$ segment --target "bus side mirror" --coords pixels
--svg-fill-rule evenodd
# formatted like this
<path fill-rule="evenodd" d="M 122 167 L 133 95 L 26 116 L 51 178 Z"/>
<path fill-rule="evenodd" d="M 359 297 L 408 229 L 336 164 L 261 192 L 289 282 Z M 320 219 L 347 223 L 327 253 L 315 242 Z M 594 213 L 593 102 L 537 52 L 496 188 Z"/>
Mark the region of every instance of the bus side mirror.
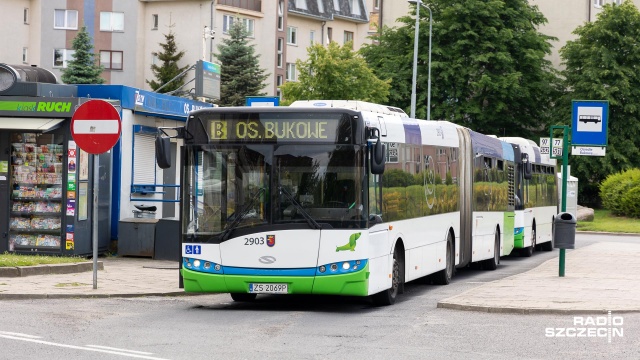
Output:
<path fill-rule="evenodd" d="M 170 142 L 170 138 L 166 137 L 158 136 L 155 141 L 155 145 L 156 159 L 158 166 L 163 169 L 171 168 L 171 157 Z"/>
<path fill-rule="evenodd" d="M 371 174 L 384 174 L 385 164 L 384 148 L 379 138 L 371 149 L 372 152 L 371 157 Z"/>
<path fill-rule="evenodd" d="M 528 180 L 532 179 L 532 165 L 529 161 L 528 156 L 528 154 L 523 154 L 522 157 L 523 171 L 523 175 L 524 179 Z"/>

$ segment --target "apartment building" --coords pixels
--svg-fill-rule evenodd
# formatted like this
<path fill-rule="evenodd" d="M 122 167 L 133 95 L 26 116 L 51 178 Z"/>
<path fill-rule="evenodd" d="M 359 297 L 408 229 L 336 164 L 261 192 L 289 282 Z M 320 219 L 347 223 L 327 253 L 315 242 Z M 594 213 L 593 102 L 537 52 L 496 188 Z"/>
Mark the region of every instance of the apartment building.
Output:
<path fill-rule="evenodd" d="M 369 36 L 374 33 L 381 20 L 380 12 L 383 0 L 215 0 L 211 1 L 182 0 L 3 0 L 0 15 L 0 29 L 5 35 L 0 40 L 0 63 L 36 65 L 50 70 L 59 77 L 73 54 L 72 42 L 81 26 L 85 25 L 94 42 L 94 50 L 105 69 L 102 75 L 109 84 L 119 84 L 149 90 L 146 80 L 154 79 L 150 66 L 159 62 L 151 53 L 161 51 L 160 43 L 164 43 L 166 34 L 174 32 L 178 49 L 185 52 L 180 65 L 189 67 L 201 59 L 216 63 L 214 55 L 233 22 L 241 20 L 249 32 L 251 41 L 260 57 L 260 66 L 270 74 L 264 91 L 269 95 L 279 95 L 279 86 L 286 81 L 295 81 L 297 77 L 296 60 L 306 58 L 307 47 L 315 43 L 326 44 L 329 40 L 342 44 L 353 40 L 354 49 L 372 41 Z M 186 78 L 193 78 L 195 72 L 191 71 Z M 192 84 L 184 87 L 187 91 Z"/>

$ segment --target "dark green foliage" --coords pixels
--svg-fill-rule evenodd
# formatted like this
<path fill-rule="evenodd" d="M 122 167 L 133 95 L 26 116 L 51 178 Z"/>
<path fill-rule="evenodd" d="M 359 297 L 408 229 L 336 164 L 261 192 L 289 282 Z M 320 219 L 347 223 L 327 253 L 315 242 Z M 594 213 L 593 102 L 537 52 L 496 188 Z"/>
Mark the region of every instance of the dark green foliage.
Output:
<path fill-rule="evenodd" d="M 544 58 L 550 51 L 552 38 L 539 33 L 537 28 L 546 22 L 544 16 L 526 0 L 465 0 L 454 2 L 447 0 L 430 0 L 425 2 L 433 11 L 431 84 L 431 118 L 452 121 L 486 134 L 529 137 L 534 133 L 544 133 L 551 121 L 550 111 L 558 93 L 559 83 L 550 62 Z M 413 5 L 410 14 L 399 20 L 406 25 L 402 28 L 386 29 L 376 38 L 380 45 L 365 46 L 362 53 L 379 78 L 393 78 L 391 93 L 393 105 L 409 110 L 413 59 L 413 42 L 415 27 L 415 11 Z M 416 116 L 425 119 L 426 113 L 428 78 L 429 12 L 421 8 L 418 59 L 417 99 Z"/>
<path fill-rule="evenodd" d="M 221 97 L 219 101 L 219 106 L 244 106 L 246 101 L 246 96 L 262 96 L 267 94 L 261 91 L 265 86 L 264 82 L 269 76 L 265 69 L 259 68 L 259 55 L 255 53 L 254 45 L 249 45 L 248 35 L 246 30 L 242 21 L 235 21 L 229 30 L 229 38 L 224 38 L 218 48 L 219 53 L 214 56 L 219 60 L 221 67 Z"/>
<path fill-rule="evenodd" d="M 608 176 L 600 185 L 600 195 L 604 207 L 609 210 L 615 215 L 633 217 L 640 217 L 640 169 L 637 168 L 617 173 Z"/>
<path fill-rule="evenodd" d="M 106 81 L 100 77 L 104 68 L 96 63 L 95 55 L 92 51 L 93 47 L 91 39 L 87 31 L 86 26 L 82 26 L 72 43 L 72 48 L 75 52 L 73 59 L 68 61 L 67 68 L 62 69 L 62 81 L 67 84 L 102 84 Z"/>
<path fill-rule="evenodd" d="M 579 203 L 591 206 L 599 206 L 598 185 L 610 174 L 634 167 L 640 167 L 640 72 L 638 68 L 640 61 L 640 47 L 637 42 L 640 37 L 640 12 L 631 2 L 627 1 L 619 6 L 605 5 L 595 22 L 585 24 L 574 31 L 578 38 L 569 42 L 561 49 L 560 53 L 565 62 L 566 69 L 563 73 L 566 79 L 566 87 L 572 90 L 563 98 L 563 102 L 558 108 L 559 112 L 557 118 L 569 124 L 571 117 L 571 100 L 609 100 L 608 146 L 605 157 L 570 156 L 571 174 L 579 178 Z"/>
<path fill-rule="evenodd" d="M 409 173 L 403 171 L 399 169 L 387 169 L 382 177 L 383 187 L 407 187 L 411 185 L 415 184 L 414 177 Z M 419 184 L 423 184 L 420 181 Z"/>
<path fill-rule="evenodd" d="M 283 104 L 289 104 L 297 100 L 311 100 L 315 99 L 336 100 L 358 100 L 386 104 L 389 93 L 390 80 L 384 81 L 378 78 L 359 54 L 351 49 L 351 44 L 347 43 L 342 47 L 335 42 L 331 42 L 327 47 L 317 44 L 310 46 L 307 50 L 308 56 L 306 61 L 297 60 L 298 77 L 297 81 L 289 81 L 281 87 L 285 100 Z"/>
<path fill-rule="evenodd" d="M 184 51 L 178 51 L 176 42 L 175 41 L 175 36 L 171 31 L 167 34 L 165 34 L 165 43 L 161 43 L 159 44 L 164 51 L 151 53 L 161 61 L 161 65 L 151 64 L 151 69 L 156 79 L 151 81 L 147 80 L 146 82 L 154 91 L 167 83 L 188 68 L 189 66 L 179 67 L 178 63 L 185 53 Z M 167 93 L 179 89 L 184 83 L 184 78 L 187 74 L 184 74 L 170 83 L 159 91 L 159 93 Z"/>

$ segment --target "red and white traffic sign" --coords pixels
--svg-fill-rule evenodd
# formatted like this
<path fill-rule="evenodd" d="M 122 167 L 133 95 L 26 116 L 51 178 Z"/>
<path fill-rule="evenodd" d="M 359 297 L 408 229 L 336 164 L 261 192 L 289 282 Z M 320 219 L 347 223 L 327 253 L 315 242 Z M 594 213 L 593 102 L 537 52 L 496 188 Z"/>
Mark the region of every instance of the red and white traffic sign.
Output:
<path fill-rule="evenodd" d="M 89 100 L 78 107 L 71 119 L 71 133 L 74 140 L 79 148 L 91 154 L 101 154 L 110 150 L 116 144 L 120 137 L 121 131 L 121 121 L 119 113 L 113 105 L 106 101 L 102 100 Z"/>

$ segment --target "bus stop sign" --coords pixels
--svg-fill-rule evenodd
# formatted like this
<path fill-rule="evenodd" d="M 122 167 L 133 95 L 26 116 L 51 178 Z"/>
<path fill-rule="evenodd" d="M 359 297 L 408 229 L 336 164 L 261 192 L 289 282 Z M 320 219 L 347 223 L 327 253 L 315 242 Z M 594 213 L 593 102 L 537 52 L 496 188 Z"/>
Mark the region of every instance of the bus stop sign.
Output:
<path fill-rule="evenodd" d="M 89 100 L 78 107 L 71 119 L 71 133 L 74 140 L 79 148 L 91 154 L 101 154 L 107 152 L 116 144 L 120 137 L 121 131 L 121 119 L 119 113 L 113 105 L 106 101 L 102 100 Z"/>

